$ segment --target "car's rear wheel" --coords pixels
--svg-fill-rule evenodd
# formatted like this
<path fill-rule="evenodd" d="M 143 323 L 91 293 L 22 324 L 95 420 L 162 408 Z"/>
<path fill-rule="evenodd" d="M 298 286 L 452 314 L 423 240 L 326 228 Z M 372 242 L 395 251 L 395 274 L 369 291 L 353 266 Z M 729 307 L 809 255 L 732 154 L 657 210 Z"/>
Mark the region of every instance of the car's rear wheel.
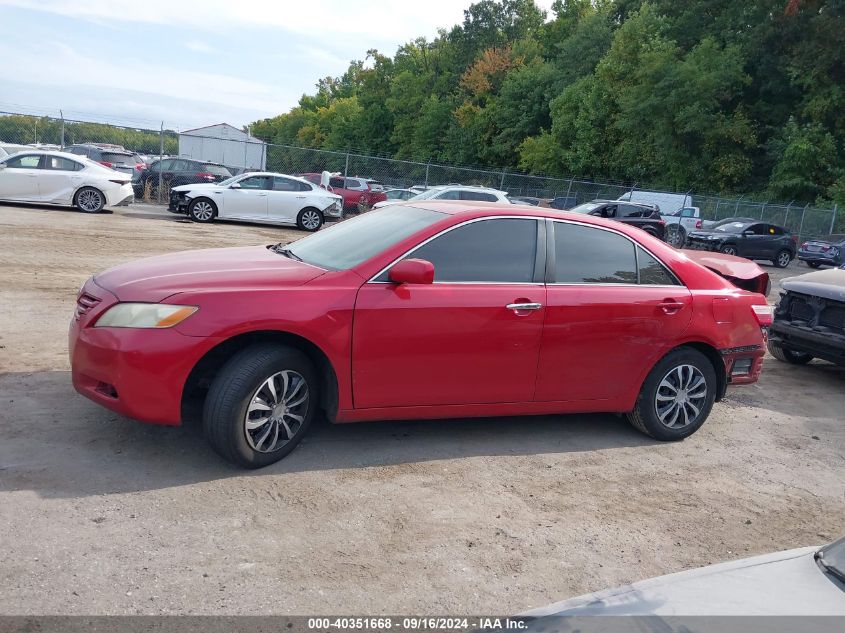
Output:
<path fill-rule="evenodd" d="M 817 269 L 819 268 L 821 264 L 818 262 L 812 262 L 808 261 L 807 264 L 808 266 L 812 268 Z"/>
<path fill-rule="evenodd" d="M 676 248 L 681 248 L 684 246 L 686 239 L 686 230 L 682 226 L 675 224 L 667 226 L 666 233 L 666 239 L 667 243 Z"/>
<path fill-rule="evenodd" d="M 212 382 L 204 405 L 203 424 L 205 435 L 216 452 L 229 461 L 247 468 L 259 468 L 274 463 L 290 453 L 301 440 L 316 415 L 319 398 L 319 386 L 313 366 L 307 357 L 298 350 L 281 345 L 252 345 L 233 356 L 223 367 Z"/>
<path fill-rule="evenodd" d="M 717 389 L 716 373 L 709 359 L 700 352 L 691 348 L 681 348 L 671 352 L 658 362 L 648 375 L 641 388 L 634 410 L 628 414 L 628 419 L 635 428 L 657 440 L 672 441 L 684 439 L 698 430 L 708 417 L 714 403 Z"/>
<path fill-rule="evenodd" d="M 768 343 L 768 349 L 771 355 L 779 361 L 798 365 L 807 364 L 814 358 L 811 354 L 804 352 L 800 352 L 786 348 L 771 339 Z"/>
<path fill-rule="evenodd" d="M 737 252 L 736 246 L 732 245 L 725 245 L 720 248 L 720 252 L 724 254 L 736 256 Z"/>
<path fill-rule="evenodd" d="M 196 222 L 203 223 L 212 222 L 217 215 L 218 211 L 216 204 L 211 200 L 207 198 L 198 198 L 191 201 L 188 207 L 188 214 L 191 219 Z"/>
<path fill-rule="evenodd" d="M 316 231 L 324 224 L 324 218 L 321 212 L 317 209 L 309 207 L 301 210 L 297 217 L 297 226 L 302 230 L 312 232 Z"/>
<path fill-rule="evenodd" d="M 93 187 L 82 187 L 77 193 L 75 199 L 75 205 L 82 211 L 86 213 L 99 213 L 104 208 L 106 201 L 104 194 L 99 190 Z"/>
<path fill-rule="evenodd" d="M 778 268 L 784 268 L 788 266 L 791 261 L 792 257 L 788 250 L 781 250 L 777 255 L 773 261 L 772 259 L 774 265 Z"/>

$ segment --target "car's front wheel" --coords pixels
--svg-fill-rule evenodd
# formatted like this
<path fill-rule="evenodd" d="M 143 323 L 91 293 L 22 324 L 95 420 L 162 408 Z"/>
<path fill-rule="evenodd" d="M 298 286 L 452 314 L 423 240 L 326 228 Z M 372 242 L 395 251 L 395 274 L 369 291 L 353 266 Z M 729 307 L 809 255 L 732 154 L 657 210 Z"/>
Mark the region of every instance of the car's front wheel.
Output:
<path fill-rule="evenodd" d="M 788 266 L 792 258 L 790 252 L 787 250 L 781 250 L 777 255 L 773 261 L 773 264 L 778 268 L 784 268 Z"/>
<path fill-rule="evenodd" d="M 773 357 L 782 362 L 799 365 L 806 364 L 810 362 L 813 358 L 811 354 L 788 349 L 773 340 L 769 340 L 768 345 L 768 350 Z"/>
<path fill-rule="evenodd" d="M 706 356 L 693 348 L 680 348 L 671 352 L 658 362 L 648 375 L 642 386 L 634 410 L 628 414 L 628 419 L 635 428 L 656 439 L 664 441 L 681 440 L 691 435 L 700 428 L 707 418 L 715 401 L 717 382 L 715 370 Z"/>
<path fill-rule="evenodd" d="M 732 245 L 725 245 L 720 248 L 720 252 L 724 254 L 736 256 L 737 252 L 736 246 Z"/>
<path fill-rule="evenodd" d="M 198 198 L 191 201 L 188 207 L 188 215 L 194 222 L 205 223 L 213 221 L 218 212 L 216 204 L 212 201 L 206 198 Z"/>
<path fill-rule="evenodd" d="M 223 367 L 212 382 L 204 405 L 203 424 L 205 435 L 216 452 L 229 461 L 247 468 L 260 468 L 276 462 L 291 452 L 301 440 L 316 415 L 319 399 L 319 386 L 313 365 L 305 355 L 293 348 L 275 344 L 250 346 L 233 356 Z"/>
<path fill-rule="evenodd" d="M 82 211 L 86 213 L 99 213 L 104 208 L 106 201 L 104 194 L 99 190 L 93 187 L 82 187 L 77 193 L 75 199 L 75 205 Z"/>
<path fill-rule="evenodd" d="M 312 232 L 316 231 L 321 227 L 324 222 L 324 218 L 322 214 L 318 209 L 312 208 L 305 208 L 298 213 L 297 220 L 297 226 L 302 230 Z"/>
<path fill-rule="evenodd" d="M 681 225 L 673 224 L 666 227 L 666 239 L 667 243 L 676 248 L 681 248 L 684 246 L 686 239 L 686 230 Z"/>

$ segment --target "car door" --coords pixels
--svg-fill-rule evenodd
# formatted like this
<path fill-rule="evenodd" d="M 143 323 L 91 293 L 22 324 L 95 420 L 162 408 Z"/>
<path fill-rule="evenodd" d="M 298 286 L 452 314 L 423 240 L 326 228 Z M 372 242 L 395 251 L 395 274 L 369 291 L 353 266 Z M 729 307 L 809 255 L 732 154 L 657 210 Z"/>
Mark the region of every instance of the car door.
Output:
<path fill-rule="evenodd" d="M 261 220 L 266 220 L 268 216 L 268 195 L 272 187 L 272 177 L 255 175 L 247 177 L 233 184 L 238 186 L 230 186 L 221 192 L 224 200 L 224 212 L 221 217 Z"/>
<path fill-rule="evenodd" d="M 272 179 L 272 188 L 268 193 L 268 219 L 288 224 L 295 223 L 299 211 L 305 206 L 310 190 L 309 186 L 296 180 L 275 175 Z"/>
<path fill-rule="evenodd" d="M 609 229 L 564 221 L 549 221 L 549 250 L 552 263 L 547 289 L 547 306 L 538 367 L 536 400 L 578 402 L 610 400 L 631 389 L 662 356 L 675 346 L 692 318 L 692 294 L 656 259 L 626 236 Z"/>
<path fill-rule="evenodd" d="M 737 255 L 748 258 L 769 258 L 773 256 L 769 252 L 772 240 L 768 232 L 769 225 L 765 223 L 757 223 L 747 226 L 738 238 Z"/>
<path fill-rule="evenodd" d="M 8 200 L 38 200 L 40 195 L 38 179 L 41 172 L 40 167 L 42 155 L 36 154 L 20 154 L 8 159 L 4 162 L 5 167 L 0 172 L 0 198 Z"/>
<path fill-rule="evenodd" d="M 46 155 L 41 165 L 41 171 L 38 178 L 40 198 L 47 201 L 71 203 L 74 193 L 82 183 L 83 177 L 81 173 L 85 166 L 80 162 L 59 156 Z"/>
<path fill-rule="evenodd" d="M 361 287 L 357 297 L 354 319 L 352 365 L 354 403 L 356 408 L 401 407 L 518 402 L 532 401 L 544 312 L 545 286 L 540 283 L 545 255 L 544 240 L 538 241 L 538 231 L 545 230 L 545 224 L 528 218 L 486 218 L 454 226 L 413 250 L 405 256 L 433 262 L 436 276 L 433 284 L 399 285 L 389 282 L 386 271 Z"/>
<path fill-rule="evenodd" d="M 196 172 L 193 161 L 182 159 L 172 159 L 169 164 L 163 170 L 163 180 L 173 186 L 179 186 L 185 184 L 193 184 L 197 180 L 192 176 Z"/>

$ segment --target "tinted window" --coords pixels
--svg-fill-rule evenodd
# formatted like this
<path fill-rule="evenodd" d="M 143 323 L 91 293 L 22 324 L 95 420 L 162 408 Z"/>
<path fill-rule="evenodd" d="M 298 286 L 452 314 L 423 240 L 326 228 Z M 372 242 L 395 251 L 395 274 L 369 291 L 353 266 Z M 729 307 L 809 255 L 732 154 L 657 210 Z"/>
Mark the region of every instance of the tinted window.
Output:
<path fill-rule="evenodd" d="M 769 235 L 770 225 L 757 223 L 751 226 L 744 230 L 751 232 L 755 235 Z"/>
<path fill-rule="evenodd" d="M 446 282 L 452 281 L 469 282 L 477 281 L 488 282 L 532 282 L 535 268 L 537 227 L 535 219 L 491 219 L 469 223 L 449 231 L 411 253 L 409 257 L 431 261 L 435 268 L 435 281 Z"/>
<path fill-rule="evenodd" d="M 639 273 L 639 283 L 651 285 L 676 285 L 677 283 L 675 279 L 661 263 L 640 247 L 637 247 L 637 258 Z"/>
<path fill-rule="evenodd" d="M 207 173 L 210 173 L 217 176 L 228 177 L 232 175 L 230 171 L 225 167 L 220 165 L 206 163 L 201 165 L 201 170 Z"/>
<path fill-rule="evenodd" d="M 61 157 L 53 156 L 47 156 L 46 159 L 45 168 L 53 170 L 76 171 L 83 169 L 83 165 L 79 162 Z"/>
<path fill-rule="evenodd" d="M 498 200 L 495 195 L 489 193 L 469 191 L 462 191 L 461 194 L 461 199 L 464 200 L 482 201 L 495 202 Z"/>
<path fill-rule="evenodd" d="M 751 228 L 747 223 L 739 222 L 723 222 L 713 227 L 713 230 L 720 232 L 737 234 L 742 232 L 747 229 Z"/>
<path fill-rule="evenodd" d="M 174 163 L 178 162 L 171 159 L 166 159 L 153 164 L 152 168 L 159 170 L 168 171 L 173 169 Z"/>
<path fill-rule="evenodd" d="M 293 243 L 289 247 L 292 252 L 306 262 L 320 267 L 337 270 L 348 269 L 361 263 L 419 231 L 449 216 L 437 212 L 409 207 L 389 207 L 382 210 L 372 211 L 353 219 L 344 221 Z"/>
<path fill-rule="evenodd" d="M 435 199 L 442 200 L 456 200 L 460 199 L 460 191 L 456 190 L 452 190 L 444 192 L 434 196 Z"/>
<path fill-rule="evenodd" d="M 10 159 L 5 163 L 8 168 L 38 168 L 41 156 L 37 155 L 23 155 Z"/>
<path fill-rule="evenodd" d="M 267 190 L 271 189 L 271 177 L 267 176 L 251 176 L 239 181 L 240 188 L 244 189 L 261 190 Z"/>
<path fill-rule="evenodd" d="M 361 180 L 350 178 L 346 178 L 346 188 L 352 190 L 366 190 L 367 188 L 366 184 Z"/>
<path fill-rule="evenodd" d="M 88 156 L 89 152 L 87 148 L 79 147 L 71 147 L 68 151 L 75 154 Z"/>
<path fill-rule="evenodd" d="M 280 177 L 273 177 L 273 189 L 276 191 L 296 192 L 305 191 L 311 191 L 312 189 L 309 185 L 292 179 Z"/>
<path fill-rule="evenodd" d="M 109 152 L 103 152 L 101 160 L 115 164 L 124 165 L 130 165 L 134 167 L 135 164 L 142 162 L 138 156 L 130 154 L 115 153 Z"/>
<path fill-rule="evenodd" d="M 628 284 L 637 283 L 637 269 L 634 245 L 630 240 L 616 233 L 596 228 L 556 222 L 554 234 L 555 244 L 555 283 L 624 283 Z"/>
<path fill-rule="evenodd" d="M 644 218 L 651 217 L 653 212 L 650 208 L 645 208 L 632 205 L 628 205 L 622 204 L 617 207 L 617 218 Z"/>
<path fill-rule="evenodd" d="M 768 234 L 778 236 L 782 236 L 786 233 L 783 228 L 773 225 L 768 225 Z"/>
<path fill-rule="evenodd" d="M 334 178 L 330 178 L 330 182 L 329 183 L 331 187 L 336 188 L 344 188 L 344 180 L 343 178 L 333 177 Z"/>

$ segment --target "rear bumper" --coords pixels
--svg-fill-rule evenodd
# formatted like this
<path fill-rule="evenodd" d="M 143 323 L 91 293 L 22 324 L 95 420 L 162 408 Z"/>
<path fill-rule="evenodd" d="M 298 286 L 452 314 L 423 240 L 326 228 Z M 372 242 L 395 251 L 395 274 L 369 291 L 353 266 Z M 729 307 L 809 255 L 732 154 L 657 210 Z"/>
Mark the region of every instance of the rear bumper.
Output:
<path fill-rule="evenodd" d="M 759 345 L 751 345 L 743 347 L 719 350 L 725 365 L 728 386 L 752 384 L 758 381 L 762 368 L 765 349 Z"/>
<path fill-rule="evenodd" d="M 818 253 L 802 251 L 798 251 L 798 260 L 809 263 L 816 263 L 825 265 L 838 266 L 843 262 L 842 256 L 836 257 L 829 257 L 822 253 Z"/>
<path fill-rule="evenodd" d="M 841 334 L 830 331 L 824 332 L 815 331 L 809 326 L 787 324 L 776 320 L 771 327 L 770 334 L 771 340 L 790 350 L 808 353 L 815 357 L 837 364 L 845 366 L 845 334 Z"/>
<path fill-rule="evenodd" d="M 106 202 L 106 206 L 124 206 L 130 204 L 134 199 L 134 191 L 131 184 L 127 183 L 117 188 L 109 190 L 105 192 Z"/>

